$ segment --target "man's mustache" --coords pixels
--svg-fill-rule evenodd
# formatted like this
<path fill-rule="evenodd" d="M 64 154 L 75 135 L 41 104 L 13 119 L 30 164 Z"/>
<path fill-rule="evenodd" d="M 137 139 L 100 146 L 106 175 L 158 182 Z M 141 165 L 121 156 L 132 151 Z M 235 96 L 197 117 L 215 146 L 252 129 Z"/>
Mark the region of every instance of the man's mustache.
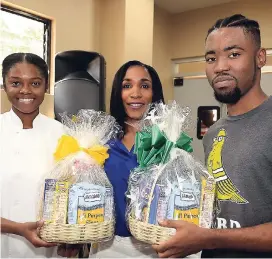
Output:
<path fill-rule="evenodd" d="M 235 80 L 237 83 L 237 79 L 233 76 L 227 73 L 223 73 L 219 74 L 212 79 L 212 85 L 214 85 L 216 83 L 229 80 Z"/>

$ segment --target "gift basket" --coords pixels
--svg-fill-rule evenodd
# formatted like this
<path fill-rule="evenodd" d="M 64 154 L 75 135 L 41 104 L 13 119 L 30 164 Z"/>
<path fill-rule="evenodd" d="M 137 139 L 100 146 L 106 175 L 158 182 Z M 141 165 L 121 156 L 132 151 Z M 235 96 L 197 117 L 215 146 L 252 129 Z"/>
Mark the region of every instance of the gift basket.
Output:
<path fill-rule="evenodd" d="M 154 104 L 152 108 L 140 123 L 139 130 L 136 135 L 134 152 L 136 153 L 139 166 L 131 172 L 128 185 L 126 218 L 130 231 L 135 238 L 146 243 L 153 244 L 157 244 L 168 239 L 175 233 L 175 229 L 168 228 L 160 226 L 158 222 L 166 219 L 187 221 L 198 225 L 207 228 L 211 227 L 212 220 L 214 213 L 215 181 L 202 164 L 191 156 L 192 149 L 191 145 L 192 139 L 185 132 L 190 125 L 190 112 L 189 108 L 182 108 L 175 102 L 168 105 L 160 103 Z"/>
<path fill-rule="evenodd" d="M 39 202 L 39 213 L 38 218 L 43 220 L 44 224 L 40 232 L 40 237 L 45 241 L 50 242 L 71 244 L 107 241 L 113 237 L 114 233 L 115 217 L 114 212 L 113 189 L 109 181 L 103 168 L 103 164 L 108 157 L 108 148 L 106 144 L 109 140 L 116 137 L 119 131 L 119 128 L 114 118 L 104 113 L 91 110 L 82 110 L 75 116 L 70 116 L 63 114 L 62 119 L 66 132 L 59 140 L 57 148 L 54 155 L 56 162 L 54 167 L 43 180 Z"/>

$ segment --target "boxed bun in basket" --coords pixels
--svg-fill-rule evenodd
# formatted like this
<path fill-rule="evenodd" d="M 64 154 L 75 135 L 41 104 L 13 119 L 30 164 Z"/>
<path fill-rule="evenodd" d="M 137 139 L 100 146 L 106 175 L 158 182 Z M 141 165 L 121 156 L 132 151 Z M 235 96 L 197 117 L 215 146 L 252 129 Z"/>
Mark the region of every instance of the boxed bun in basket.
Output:
<path fill-rule="evenodd" d="M 128 226 L 133 236 L 137 239 L 146 243 L 153 244 L 157 244 L 168 239 L 175 233 L 175 229 L 172 229 L 160 226 L 158 222 L 165 219 L 189 221 L 202 227 L 209 228 L 211 225 L 214 212 L 215 181 L 202 164 L 191 156 L 192 149 L 191 145 L 192 139 L 185 132 L 190 125 L 189 115 L 191 111 L 187 108 L 183 108 L 174 102 L 171 104 L 165 105 L 161 103 L 155 104 L 149 113 L 144 117 L 139 126 L 139 130 L 136 135 L 134 152 L 136 153 L 139 166 L 131 172 L 129 180 L 128 190 L 126 194 L 127 198 L 127 209 L 126 214 Z"/>
<path fill-rule="evenodd" d="M 103 168 L 104 163 L 108 156 L 108 148 L 106 143 L 117 135 L 119 129 L 114 118 L 104 113 L 91 110 L 82 110 L 75 116 L 62 115 L 63 122 L 67 133 L 60 138 L 55 154 L 56 165 L 50 173 L 43 180 L 41 190 L 39 210 L 39 219 L 43 219 L 45 223 L 40 231 L 40 235 L 43 240 L 49 242 L 74 244 L 106 241 L 112 238 L 114 234 L 114 227 L 115 223 L 113 193 L 113 189 L 109 181 Z"/>

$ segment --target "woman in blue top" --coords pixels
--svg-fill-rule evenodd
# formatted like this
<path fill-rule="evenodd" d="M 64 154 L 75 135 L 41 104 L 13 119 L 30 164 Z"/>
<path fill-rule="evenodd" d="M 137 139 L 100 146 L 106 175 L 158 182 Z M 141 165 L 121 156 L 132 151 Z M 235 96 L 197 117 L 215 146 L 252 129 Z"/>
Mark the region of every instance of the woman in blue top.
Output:
<path fill-rule="evenodd" d="M 106 161 L 105 166 L 105 170 L 108 177 L 113 186 L 115 202 L 116 218 L 115 238 L 111 241 L 106 243 L 100 244 L 97 251 L 93 251 L 93 256 L 102 257 L 148 257 L 157 256 L 151 246 L 141 243 L 133 238 L 127 227 L 125 218 L 126 200 L 125 193 L 127 190 L 130 171 L 137 166 L 137 158 L 133 151 L 135 135 L 136 135 L 135 123 L 140 120 L 147 109 L 150 103 L 155 102 L 164 101 L 162 86 L 161 82 L 157 73 L 153 68 L 138 61 L 129 61 L 122 66 L 117 72 L 114 79 L 111 96 L 110 109 L 111 115 L 115 117 L 117 121 L 121 126 L 124 133 L 116 140 L 110 143 L 109 157 Z"/>

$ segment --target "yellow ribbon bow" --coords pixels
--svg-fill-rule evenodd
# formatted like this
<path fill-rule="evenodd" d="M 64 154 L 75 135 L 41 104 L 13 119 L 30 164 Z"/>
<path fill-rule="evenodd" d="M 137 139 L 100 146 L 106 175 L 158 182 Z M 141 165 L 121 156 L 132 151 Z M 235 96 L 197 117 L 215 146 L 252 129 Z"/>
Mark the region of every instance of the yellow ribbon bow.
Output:
<path fill-rule="evenodd" d="M 64 158 L 71 154 L 81 151 L 83 151 L 90 155 L 98 164 L 102 166 L 107 158 L 109 157 L 109 156 L 108 152 L 107 154 L 108 148 L 105 147 L 100 145 L 96 145 L 91 148 L 84 148 L 79 146 L 78 142 L 74 137 L 66 135 L 64 135 L 59 139 L 58 144 L 56 151 L 54 155 L 56 161 L 59 161 Z"/>

